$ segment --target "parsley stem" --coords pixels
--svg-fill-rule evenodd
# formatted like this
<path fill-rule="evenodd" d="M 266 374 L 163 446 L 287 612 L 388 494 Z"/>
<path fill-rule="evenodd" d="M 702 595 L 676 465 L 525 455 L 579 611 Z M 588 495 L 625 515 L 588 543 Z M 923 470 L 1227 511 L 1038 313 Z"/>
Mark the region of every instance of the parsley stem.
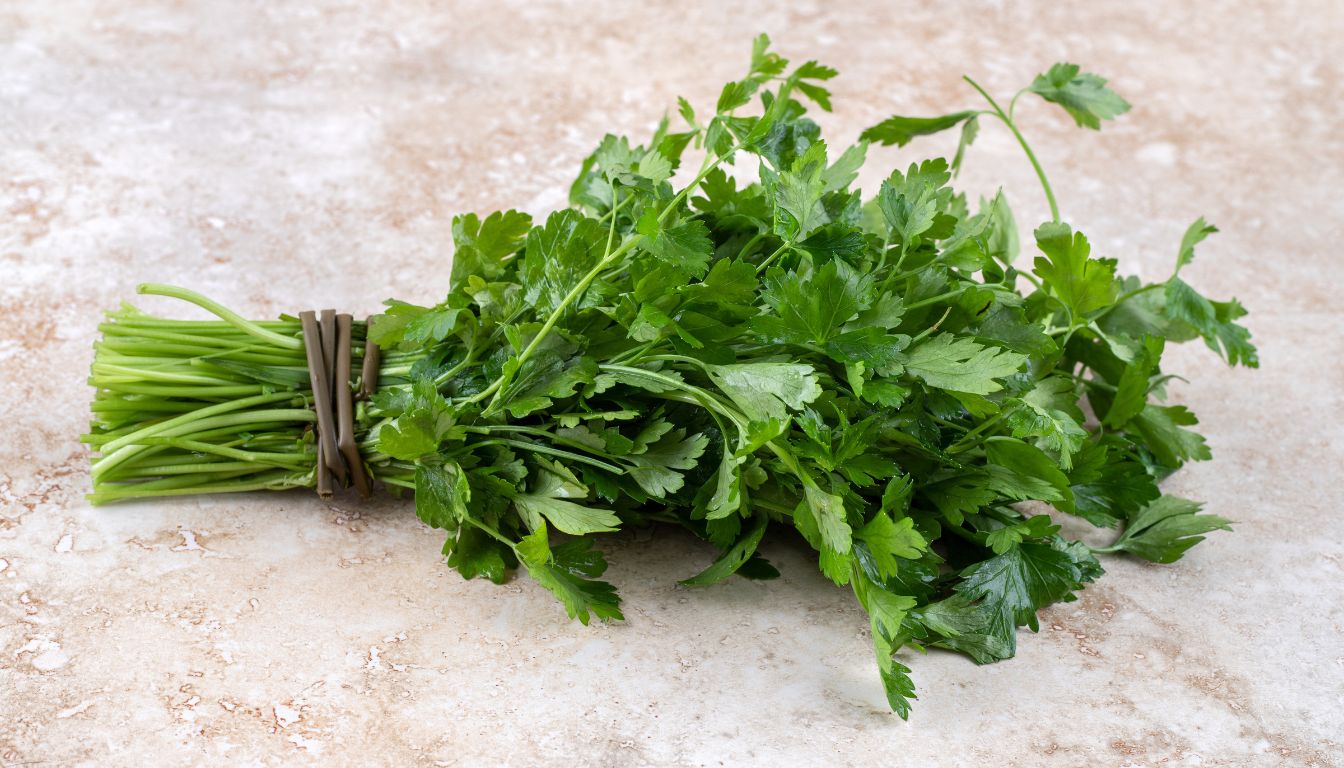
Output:
<path fill-rule="evenodd" d="M 654 348 L 662 341 L 662 337 L 648 342 L 642 346 L 617 355 L 616 357 L 612 358 L 611 362 L 618 363 L 630 362 L 641 359 L 645 353 Z"/>
<path fill-rule="evenodd" d="M 932 325 L 917 335 L 911 338 L 911 343 L 919 341 L 937 331 L 946 318 L 950 315 L 951 307 L 948 307 L 940 318 Z"/>
<path fill-rule="evenodd" d="M 734 145 L 725 152 L 716 156 L 707 155 L 702 168 L 695 178 L 678 193 L 658 217 L 659 224 L 663 223 L 667 218 L 710 173 L 731 156 L 738 147 Z"/>
<path fill-rule="evenodd" d="M 955 429 L 965 432 L 967 428 L 954 422 L 934 416 L 931 418 L 936 423 L 948 428 Z"/>
<path fill-rule="evenodd" d="M 682 362 L 693 365 L 703 370 L 706 364 L 702 361 L 691 357 L 674 354 L 661 354 L 657 355 L 651 355 L 644 358 L 645 360 L 652 361 Z"/>
<path fill-rule="evenodd" d="M 247 334 L 277 346 L 292 349 L 303 349 L 303 343 L 300 339 L 290 336 L 286 336 L 264 328 L 256 323 L 247 320 L 214 301 L 196 292 L 174 286 L 154 283 L 145 283 L 138 286 L 137 293 L 144 295 L 156 295 L 176 298 L 196 305 L 208 311 Z"/>
<path fill-rule="evenodd" d="M 946 453 L 959 453 L 978 445 L 980 441 L 973 441 L 974 438 L 995 425 L 1007 414 L 1008 410 L 1001 410 L 999 413 L 988 419 L 969 431 L 947 449 Z"/>
<path fill-rule="evenodd" d="M 1064 372 L 1060 373 L 1071 378 L 1075 381 L 1086 386 L 1090 386 L 1112 392 L 1118 392 L 1118 387 L 1099 380 L 1086 378 L 1080 375 Z"/>
<path fill-rule="evenodd" d="M 469 515 L 465 515 L 464 518 L 467 522 L 508 547 L 516 552 L 517 549 L 517 543 L 502 535 L 497 529 L 482 522 Z"/>
<path fill-rule="evenodd" d="M 734 423 L 737 428 L 745 433 L 749 421 L 744 415 L 733 410 L 704 389 L 692 385 L 680 379 L 664 375 L 657 371 L 622 365 L 607 364 L 599 367 L 603 369 L 641 378 L 687 393 L 697 403 L 708 410 L 717 411 Z"/>
<path fill-rule="evenodd" d="M 957 296 L 964 292 L 966 288 L 957 288 L 957 289 L 912 303 L 903 307 L 907 311 L 937 303 L 949 298 Z"/>
<path fill-rule="evenodd" d="M 534 336 L 528 346 L 516 358 L 519 369 L 533 355 L 542 342 L 550 333 L 569 306 L 583 294 L 591 284 L 608 266 L 621 258 L 639 242 L 639 238 L 631 237 L 615 250 L 607 255 L 577 283 L 569 291 L 552 311 L 543 325 Z M 467 403 L 475 403 L 493 395 L 491 402 L 482 415 L 493 413 L 498 400 L 498 393 L 513 379 L 512 375 L 505 373 L 495 379 L 491 385 L 469 399 Z"/>
<path fill-rule="evenodd" d="M 485 425 L 464 427 L 468 433 L 487 435 L 498 433 L 507 433 L 522 434 L 544 439 L 557 444 L 571 447 L 580 450 L 599 455 L 606 455 L 594 447 L 572 439 L 566 438 L 541 428 L 522 425 Z"/>
<path fill-rule="evenodd" d="M 983 96 L 993 109 L 996 115 L 1011 131 L 1024 151 L 1035 171 L 1043 188 L 1050 209 L 1053 222 L 1058 223 L 1061 219 L 1057 202 L 1047 177 L 1035 154 L 1026 140 L 1017 127 L 1010 114 L 1005 112 L 998 104 L 978 83 L 968 76 L 963 76 L 965 80 Z"/>
<path fill-rule="evenodd" d="M 632 249 L 640 242 L 640 238 L 632 236 L 624 241 L 615 251 L 611 250 L 615 228 L 615 218 L 613 217 L 606 254 L 565 296 L 551 312 L 542 327 L 527 346 L 516 358 L 518 370 L 531 357 L 572 303 L 578 299 L 598 276 Z M 735 150 L 735 146 L 712 160 L 707 156 L 706 161 L 699 174 L 669 202 L 658 218 L 660 225 L 677 208 L 690 192 L 694 189 Z M 512 374 L 504 373 L 487 388 L 469 399 L 466 403 L 475 403 L 492 396 L 491 402 L 482 413 L 483 417 L 494 413 L 499 399 L 499 393 L 513 378 Z M 620 203 L 618 207 L 634 198 L 630 197 Z"/>
<path fill-rule="evenodd" d="M 759 274 L 763 272 L 772 262 L 784 252 L 791 247 L 790 243 L 786 242 L 771 254 L 756 267 L 756 273 Z"/>
<path fill-rule="evenodd" d="M 608 236 L 605 248 L 605 253 L 609 254 L 612 250 L 616 230 L 617 218 L 617 214 L 621 206 L 616 200 L 617 196 L 614 184 L 609 181 L 609 188 L 612 198 L 611 218 L 609 226 Z"/>
<path fill-rule="evenodd" d="M 114 451 L 120 448 L 135 445 L 140 438 L 166 433 L 178 427 L 202 421 L 219 414 L 243 410 L 256 406 L 295 400 L 298 396 L 292 392 L 280 392 L 259 395 L 241 399 L 228 401 L 193 411 L 165 421 L 152 423 L 138 430 L 106 444 L 102 448 L 107 451 Z"/>
<path fill-rule="evenodd" d="M 1116 301 L 1093 318 L 1094 322 L 1105 316 L 1130 299 L 1134 297 L 1153 290 L 1166 287 L 1166 282 L 1162 283 L 1151 283 L 1125 293 L 1120 296 Z"/>
<path fill-rule="evenodd" d="M 585 463 L 615 474 L 622 474 L 623 470 L 619 467 L 603 461 L 579 454 L 525 441 L 506 438 L 491 438 L 473 444 L 466 449 L 470 450 L 475 447 L 490 445 L 500 445 L 552 456 L 578 462 Z"/>
<path fill-rule="evenodd" d="M 766 230 L 762 230 L 752 237 L 740 250 L 738 254 L 738 259 L 745 259 L 750 256 L 754 248 L 767 234 Z"/>
<path fill-rule="evenodd" d="M 441 387 L 449 381 L 456 375 L 475 361 L 476 349 L 470 349 L 464 359 L 435 378 L 434 381 L 436 388 Z"/>

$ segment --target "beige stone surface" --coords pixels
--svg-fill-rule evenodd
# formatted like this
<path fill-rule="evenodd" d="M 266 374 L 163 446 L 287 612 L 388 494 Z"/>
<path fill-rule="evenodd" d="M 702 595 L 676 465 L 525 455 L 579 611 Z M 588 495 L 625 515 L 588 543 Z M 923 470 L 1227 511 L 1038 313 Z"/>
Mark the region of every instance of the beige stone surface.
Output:
<path fill-rule="evenodd" d="M 1339 303 L 1344 207 L 1340 44 L 1344 11 L 1337 2 L 1052 3 L 614 4 L 359 2 L 22 2 L 0 4 L 0 425 L 0 765 L 556 765 L 1335 766 L 1344 764 L 1343 316 Z M 958 75 L 972 72 L 996 93 L 1009 92 L 1063 57 L 1109 75 L 1136 108 L 1100 134 L 1080 131 L 1051 106 L 1023 101 L 1020 112 L 1071 220 L 1128 270 L 1154 278 L 1168 269 L 1185 224 L 1203 214 L 1222 228 L 1188 272 L 1199 287 L 1243 299 L 1264 360 L 1261 371 L 1227 370 L 1204 348 L 1182 347 L 1170 363 L 1193 382 L 1172 389 L 1201 416 L 1217 460 L 1183 470 L 1166 485 L 1239 522 L 1171 568 L 1107 559 L 1108 575 L 1076 603 L 1049 609 L 1015 660 L 982 669 L 950 654 L 909 655 L 922 695 L 909 724 L 886 711 L 859 608 L 787 543 L 766 548 L 784 578 L 691 592 L 675 584 L 711 559 L 709 548 L 679 535 L 622 534 L 606 547 L 630 620 L 586 628 L 567 621 L 552 599 L 525 578 L 503 587 L 461 580 L 439 561 L 439 540 L 399 501 L 328 504 L 302 492 L 91 507 L 86 502 L 86 372 L 99 315 L 148 279 L 188 284 L 258 318 L 323 304 L 369 312 L 386 296 L 433 302 L 446 285 L 451 214 L 516 206 L 540 213 L 558 206 L 581 158 L 605 131 L 645 133 L 679 93 L 702 105 L 743 68 L 750 36 L 764 29 L 785 54 L 836 65 L 836 111 L 821 121 L 835 143 L 891 112 L 934 113 L 975 103 Z M 1005 185 L 1025 227 L 1045 215 L 1030 169 L 1003 131 L 986 124 L 960 184 L 976 194 Z M 870 153 L 869 190 L 882 169 L 951 150 L 954 137 Z"/>

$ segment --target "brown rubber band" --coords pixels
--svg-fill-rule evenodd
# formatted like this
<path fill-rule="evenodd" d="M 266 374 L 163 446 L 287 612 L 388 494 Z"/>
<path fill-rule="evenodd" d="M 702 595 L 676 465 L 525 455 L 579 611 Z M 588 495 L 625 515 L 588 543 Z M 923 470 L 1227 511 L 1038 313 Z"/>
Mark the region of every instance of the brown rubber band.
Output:
<path fill-rule="evenodd" d="M 323 450 L 320 440 L 317 446 L 316 475 L 316 491 L 320 498 L 328 499 L 333 496 L 332 480 L 330 471 L 323 461 Z"/>
<path fill-rule="evenodd" d="M 335 357 L 337 338 L 335 322 L 335 311 L 331 309 L 323 309 L 319 315 L 319 325 L 321 336 L 321 347 L 323 354 L 324 369 L 327 379 L 328 392 L 334 392 Z"/>
<path fill-rule="evenodd" d="M 335 382 L 337 429 L 337 444 L 351 477 L 352 483 L 362 498 L 370 497 L 370 486 L 354 435 L 355 431 L 353 397 L 350 386 L 352 327 L 352 317 L 348 314 L 338 314 L 336 318 L 337 339 L 335 362 Z"/>
<path fill-rule="evenodd" d="M 371 492 L 371 479 L 366 470 L 355 439 L 354 394 L 351 389 L 351 376 L 353 345 L 353 320 L 349 314 L 337 314 L 332 310 L 322 310 L 320 314 L 313 311 L 300 312 L 300 318 L 317 423 L 316 430 L 317 453 L 315 482 L 317 493 L 323 498 L 331 498 L 337 483 L 344 487 L 352 484 L 361 496 L 367 498 Z M 359 396 L 364 397 L 376 390 L 379 356 L 377 345 L 367 343 Z M 373 359 L 369 359 L 368 349 L 373 350 Z"/>
<path fill-rule="evenodd" d="M 376 391 L 379 377 L 381 352 L 379 346 L 367 338 L 368 323 L 366 320 L 366 334 L 363 363 L 361 373 L 361 385 L 358 399 L 369 400 Z"/>
<path fill-rule="evenodd" d="M 336 378 L 336 355 L 338 336 L 336 326 L 336 312 L 331 309 L 324 309 L 319 316 L 320 339 L 323 358 L 323 367 L 326 381 L 327 403 L 326 408 L 329 414 L 334 413 L 335 395 L 338 390 L 338 384 Z M 338 446 L 334 443 L 339 431 L 332 428 L 333 441 L 323 453 L 322 459 L 342 486 L 347 485 L 347 469 Z"/>
<path fill-rule="evenodd" d="M 300 314 L 310 381 L 313 397 L 313 406 L 317 419 L 317 441 L 318 445 L 316 482 L 319 495 L 328 498 L 331 494 L 331 478 L 323 475 L 334 474 L 343 484 L 345 480 L 344 466 L 341 461 L 332 421 L 332 403 L 327 374 L 321 330 L 314 312 L 307 311 Z M 341 469 L 338 473 L 333 466 L 333 462 Z"/>

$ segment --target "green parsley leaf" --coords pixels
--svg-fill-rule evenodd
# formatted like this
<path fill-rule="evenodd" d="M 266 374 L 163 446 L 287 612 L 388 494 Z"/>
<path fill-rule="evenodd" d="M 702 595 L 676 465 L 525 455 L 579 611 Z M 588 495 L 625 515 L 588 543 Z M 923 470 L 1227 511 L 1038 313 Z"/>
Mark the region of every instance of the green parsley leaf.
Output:
<path fill-rule="evenodd" d="M 813 273 L 805 275 L 774 269 L 766 276 L 762 299 L 777 314 L 757 317 L 751 327 L 775 343 L 802 344 L 823 344 L 841 332 L 841 328 L 859 312 L 868 308 L 873 300 L 873 286 L 871 278 L 861 274 L 841 261 L 832 260 Z"/>
<path fill-rule="evenodd" d="M 556 596 L 565 607 L 569 616 L 587 626 L 592 614 L 603 620 L 618 620 L 624 618 L 619 608 L 620 600 L 611 584 L 596 580 L 606 569 L 607 565 L 601 554 L 593 549 L 591 539 L 577 539 L 553 548 L 549 547 L 546 527 L 541 527 L 521 540 L 517 548 L 518 555 L 535 581 Z"/>
<path fill-rule="evenodd" d="M 454 531 L 468 515 L 467 507 L 471 494 L 466 474 L 457 463 L 450 462 L 439 465 L 417 464 L 415 477 L 416 513 L 428 526 Z"/>
<path fill-rule="evenodd" d="M 1203 504 L 1166 494 L 1131 515 L 1124 532 L 1113 545 L 1098 551 L 1123 551 L 1156 563 L 1171 563 L 1181 558 L 1184 553 L 1196 544 L 1204 540 L 1203 534 L 1217 530 L 1231 531 L 1230 521 L 1216 515 L 1200 514 Z"/>
<path fill-rule="evenodd" d="M 1082 232 L 1074 233 L 1067 224 L 1043 224 L 1035 232 L 1036 243 L 1045 256 L 1036 258 L 1033 271 L 1046 282 L 1054 296 L 1068 309 L 1075 324 L 1091 313 L 1107 308 L 1115 301 L 1114 268 L 1106 262 L 1089 258 L 1090 246 Z"/>
<path fill-rule="evenodd" d="M 489 280 L 499 279 L 505 271 L 505 259 L 519 250 L 532 227 L 532 219 L 528 214 L 511 210 L 492 213 L 482 220 L 475 214 L 467 214 L 454 217 L 452 224 L 452 235 L 455 246 L 450 282 L 454 290 L 466 285 L 468 276 L 479 276 Z"/>
<path fill-rule="evenodd" d="M 615 531 L 620 522 L 619 518 L 610 510 L 592 507 L 545 495 L 533 494 L 520 494 L 514 500 L 523 515 L 541 515 L 559 530 L 572 535 Z"/>
<path fill-rule="evenodd" d="M 1056 63 L 1045 73 L 1038 75 L 1027 90 L 1040 96 L 1047 101 L 1060 105 L 1073 117 L 1078 126 L 1099 129 L 1101 120 L 1112 119 L 1128 111 L 1131 105 L 1106 86 L 1107 80 L 1095 74 L 1083 73 L 1078 65 L 1066 63 Z"/>
<path fill-rule="evenodd" d="M 1126 429 L 1136 434 L 1161 465 L 1174 469 L 1191 460 L 1207 460 L 1211 458 L 1211 453 L 1202 436 L 1184 428 L 1198 423 L 1196 416 L 1183 406 L 1157 406 L 1150 403 L 1132 419 Z"/>
<path fill-rule="evenodd" d="M 794 160 L 790 169 L 779 174 L 770 187 L 774 204 L 774 233 L 788 242 L 795 242 L 806 238 L 810 233 L 829 222 L 829 217 L 821 201 L 828 186 L 826 148 L 823 142 L 818 141 L 810 146 L 801 156 Z"/>
<path fill-rule="evenodd" d="M 1023 543 L 991 558 L 966 568 L 960 575 L 962 579 L 954 588 L 957 592 L 970 599 L 984 599 L 992 606 L 1001 606 L 1012 613 L 1017 624 L 1025 624 L 1035 630 L 1037 626 L 1035 611 L 1049 604 L 1065 599 L 1082 586 L 1082 574 L 1071 557 L 1047 544 Z"/>
<path fill-rule="evenodd" d="M 785 420 L 790 412 L 800 410 L 823 392 L 811 365 L 773 362 L 758 362 L 741 364 L 707 366 L 709 377 L 742 411 L 746 416 L 754 421 Z"/>
<path fill-rule="evenodd" d="M 930 135 L 952 128 L 969 120 L 973 120 L 978 113 L 974 111 L 963 111 L 940 116 L 928 118 L 893 116 L 864 130 L 860 136 L 860 140 L 878 143 L 885 146 L 892 145 L 903 146 L 918 136 Z"/>
<path fill-rule="evenodd" d="M 953 391 L 985 395 L 1003 389 L 999 380 L 1014 373 L 1027 361 L 1025 356 L 1008 350 L 982 345 L 968 338 L 959 338 L 949 333 L 943 333 L 932 337 L 905 352 L 905 366 L 908 372 L 924 381 L 929 386 Z"/>
<path fill-rule="evenodd" d="M 730 548 L 726 551 L 707 568 L 698 575 L 681 581 L 680 583 L 687 586 L 708 586 L 720 583 L 739 571 L 754 555 L 767 527 L 768 519 L 764 517 L 758 517 L 752 527 Z"/>
<path fill-rule="evenodd" d="M 1128 444 L 1118 438 L 1107 439 L 1086 445 L 1078 456 L 1069 477 L 1075 502 L 1074 513 L 1096 526 L 1109 528 L 1131 515 L 1144 505 L 1158 497 L 1159 492 L 1155 481 L 1142 464 L 1128 456 L 1125 448 Z"/>
<path fill-rule="evenodd" d="M 898 558 L 911 559 L 918 558 L 928 545 L 921 535 L 914 529 L 913 520 L 907 517 L 895 522 L 884 512 L 880 512 L 855 533 L 855 537 L 867 547 L 879 572 L 885 579 L 895 576 L 899 570 Z"/>
<path fill-rule="evenodd" d="M 437 451 L 441 443 L 457 433 L 454 429 L 456 421 L 454 408 L 439 394 L 431 379 L 419 379 L 414 383 L 411 395 L 404 406 L 404 410 L 394 419 L 381 427 L 378 437 L 378 450 L 391 457 L 403 460 L 414 460 Z"/>
<path fill-rule="evenodd" d="M 508 570 L 517 565 L 516 557 L 508 547 L 473 526 L 464 526 L 457 533 L 456 537 L 450 537 L 445 543 L 443 552 L 446 556 L 448 565 L 456 569 L 464 579 L 483 577 L 497 584 L 503 584 L 508 579 Z"/>
<path fill-rule="evenodd" d="M 692 220 L 670 228 L 664 228 L 653 209 L 649 207 L 638 222 L 637 231 L 645 237 L 641 245 L 656 258 L 689 274 L 699 276 L 705 274 L 713 248 L 706 225 L 698 220 Z"/>

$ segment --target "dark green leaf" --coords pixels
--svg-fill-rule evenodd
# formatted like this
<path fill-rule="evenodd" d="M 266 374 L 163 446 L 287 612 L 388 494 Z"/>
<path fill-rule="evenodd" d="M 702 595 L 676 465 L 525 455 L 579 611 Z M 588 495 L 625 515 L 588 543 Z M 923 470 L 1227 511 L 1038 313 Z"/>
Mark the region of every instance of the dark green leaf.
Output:
<path fill-rule="evenodd" d="M 1200 514 L 1203 504 L 1168 495 L 1159 498 L 1131 515 L 1125 531 L 1115 543 L 1104 551 L 1121 550 L 1150 561 L 1165 564 L 1175 562 L 1189 549 L 1204 539 L 1203 534 L 1216 530 L 1231 530 L 1230 521 L 1216 515 Z"/>
<path fill-rule="evenodd" d="M 929 135 L 949 129 L 975 117 L 977 113 L 973 111 L 964 111 L 930 118 L 894 116 L 864 130 L 860 136 L 860 140 L 888 145 L 904 146 L 917 136 Z"/>

